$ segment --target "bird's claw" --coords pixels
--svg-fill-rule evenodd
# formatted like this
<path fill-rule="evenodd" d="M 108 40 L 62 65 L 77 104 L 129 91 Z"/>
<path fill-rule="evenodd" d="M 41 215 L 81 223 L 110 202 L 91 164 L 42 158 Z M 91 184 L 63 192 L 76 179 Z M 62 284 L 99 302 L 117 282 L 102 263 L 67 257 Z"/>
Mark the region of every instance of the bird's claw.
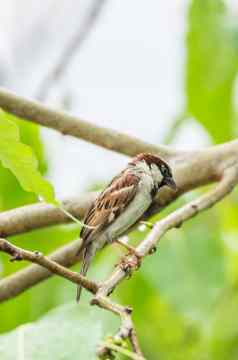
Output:
<path fill-rule="evenodd" d="M 127 256 L 123 258 L 119 264 L 119 266 L 130 278 L 133 269 L 138 270 L 141 264 L 141 257 L 134 254 L 132 255 L 134 256 Z"/>
<path fill-rule="evenodd" d="M 137 249 L 127 243 L 125 243 L 118 239 L 119 240 L 114 241 L 126 249 L 129 253 L 129 255 L 133 255 L 137 258 L 140 259 L 141 257 L 140 253 L 137 250 Z"/>

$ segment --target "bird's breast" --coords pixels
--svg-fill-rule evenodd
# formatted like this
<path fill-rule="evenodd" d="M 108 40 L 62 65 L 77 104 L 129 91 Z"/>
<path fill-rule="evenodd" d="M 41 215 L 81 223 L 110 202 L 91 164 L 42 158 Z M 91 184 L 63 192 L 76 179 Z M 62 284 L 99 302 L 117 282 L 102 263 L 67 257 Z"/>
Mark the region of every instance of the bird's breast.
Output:
<path fill-rule="evenodd" d="M 137 193 L 134 198 L 131 202 L 118 217 L 105 231 L 105 236 L 112 241 L 120 236 L 140 219 L 144 213 L 149 207 L 152 201 L 151 192 L 153 186 L 153 182 L 150 177 L 146 176 L 146 177 L 142 178 L 139 184 Z"/>

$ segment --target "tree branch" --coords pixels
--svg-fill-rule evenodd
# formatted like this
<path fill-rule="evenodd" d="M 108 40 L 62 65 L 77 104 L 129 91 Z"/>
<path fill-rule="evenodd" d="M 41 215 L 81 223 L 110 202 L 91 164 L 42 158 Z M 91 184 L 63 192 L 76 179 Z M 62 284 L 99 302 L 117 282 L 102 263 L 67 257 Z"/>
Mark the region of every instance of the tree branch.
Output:
<path fill-rule="evenodd" d="M 16 296 L 35 285 L 42 281 L 47 279 L 52 276 L 52 272 L 40 266 L 33 264 L 19 271 L 0 280 L 0 303 L 5 301 Z M 49 256 L 49 259 L 61 265 L 66 267 L 70 267 L 77 263 L 80 259 L 76 254 L 81 245 L 81 240 L 79 239 L 58 249 Z"/>
<path fill-rule="evenodd" d="M 114 151 L 131 156 L 141 152 L 151 152 L 156 153 L 168 160 L 172 166 L 175 179 L 179 191 L 175 194 L 167 189 L 163 189 L 145 216 L 145 218 L 156 212 L 172 201 L 178 196 L 199 186 L 218 181 L 218 185 L 209 192 L 172 213 L 155 224 L 152 230 L 146 238 L 136 249 L 141 259 L 151 253 L 161 238 L 169 229 L 180 226 L 185 221 L 191 218 L 200 212 L 212 206 L 230 192 L 238 182 L 238 140 L 221 145 L 198 151 L 191 152 L 181 151 L 169 147 L 151 145 L 133 137 L 100 127 L 66 114 L 54 111 L 35 103 L 15 96 L 4 91 L 0 91 L 0 107 L 18 116 L 48 127 L 54 128 L 64 134 L 72 135 Z M 130 340 L 134 352 L 141 356 L 137 338 L 131 316 L 131 310 L 118 304 L 111 302 L 108 297 L 114 289 L 127 275 L 126 268 L 129 268 L 131 273 L 137 269 L 139 264 L 138 258 L 134 255 L 127 255 L 107 280 L 99 286 L 92 303 L 104 308 L 120 316 L 121 320 L 121 326 L 114 338 L 115 343 L 118 338 Z M 44 204 L 37 204 L 30 207 L 25 207 L 23 211 L 19 209 L 11 211 L 18 211 L 18 221 L 12 226 L 13 213 L 7 212 L 2 215 L 6 225 L 1 228 L 1 214 L 0 218 L 0 228 L 5 235 L 26 231 L 43 226 L 67 221 L 63 214 L 59 215 L 58 210 L 51 207 L 46 208 Z M 50 271 L 54 271 L 55 267 L 51 269 L 45 261 L 40 263 L 47 268 L 47 270 L 34 265 L 15 274 L 5 279 L 0 282 L 0 301 L 3 301 L 23 291 L 38 282 L 50 276 Z M 55 252 L 49 259 L 60 263 L 65 266 L 70 266 L 79 259 L 75 255 L 79 245 L 79 240 Z M 89 203 L 96 196 L 91 194 L 91 200 L 80 206 L 75 211 L 74 216 L 83 216 Z M 50 216 L 50 220 L 43 215 L 46 210 Z M 42 217 L 37 222 L 37 215 L 41 211 Z M 35 257 L 28 257 L 28 260 L 36 262 Z M 19 225 L 20 217 L 25 225 Z M 69 211 L 74 202 L 67 206 Z M 70 254 L 67 259 L 66 254 Z"/>
<path fill-rule="evenodd" d="M 39 265 L 45 268 L 52 273 L 56 274 L 67 279 L 72 282 L 83 286 L 87 290 L 94 294 L 97 293 L 99 287 L 96 283 L 89 280 L 85 277 L 73 271 L 69 270 L 65 267 L 60 265 L 54 261 L 46 257 L 41 253 L 37 251 L 33 252 L 28 250 L 23 249 L 12 244 L 8 241 L 4 239 L 0 238 L 0 251 L 4 252 L 12 256 L 11 261 L 17 261 L 26 260 Z"/>
<path fill-rule="evenodd" d="M 111 301 L 108 297 L 119 283 L 128 276 L 128 267 L 129 265 L 131 275 L 138 267 L 138 258 L 134 255 L 127 255 L 117 267 L 109 279 L 99 285 L 90 281 L 76 273 L 66 269 L 62 266 L 38 253 L 34 253 L 17 247 L 11 244 L 4 239 L 0 239 L 0 250 L 6 252 L 12 256 L 14 260 L 20 260 L 24 259 L 38 264 L 50 271 L 64 277 L 73 282 L 82 284 L 87 290 L 95 294 L 91 302 L 92 305 L 96 305 L 109 311 L 121 317 L 121 325 L 113 340 L 112 345 L 122 344 L 122 341 L 128 339 L 132 346 L 132 348 L 138 359 L 143 359 L 143 357 L 136 334 L 135 328 L 131 317 L 132 309 L 128 307 L 124 307 Z M 156 246 L 163 235 L 172 228 L 176 228 L 181 226 L 183 222 L 193 217 L 202 211 L 211 207 L 232 191 L 238 181 L 238 164 L 231 164 L 225 169 L 221 179 L 217 186 L 197 199 L 178 209 L 163 219 L 159 221 L 154 225 L 152 230 L 146 238 L 136 249 L 136 253 L 140 255 L 140 262 L 145 256 L 149 255 Z M 102 357 L 106 355 L 111 357 L 111 350 L 116 348 L 105 343 L 99 349 L 98 354 Z M 125 262 L 127 265 L 127 270 L 125 270 Z"/>
<path fill-rule="evenodd" d="M 238 181 L 238 165 L 227 168 L 220 182 L 216 187 L 200 197 L 175 211 L 156 223 L 151 231 L 144 241 L 136 248 L 136 252 L 140 255 L 140 259 L 139 263 L 135 255 L 128 255 L 122 262 L 127 264 L 127 272 L 123 264 L 119 264 L 109 279 L 102 284 L 90 304 L 95 304 L 121 317 L 121 326 L 118 332 L 113 339 L 116 344 L 118 343 L 118 339 L 120 340 L 129 339 L 136 354 L 142 356 L 135 330 L 131 317 L 132 309 L 114 303 L 107 298 L 119 283 L 128 276 L 128 266 L 130 266 L 130 274 L 137 269 L 144 257 L 152 253 L 162 236 L 170 229 L 180 227 L 183 222 L 193 217 L 204 210 L 208 209 L 219 201 L 232 191 Z M 107 344 L 103 344 L 99 351 L 100 356 L 110 355 L 110 347 L 107 347 Z"/>
<path fill-rule="evenodd" d="M 137 337 L 135 328 L 131 317 L 132 313 L 132 309 L 129 307 L 125 307 L 115 303 L 111 301 L 103 291 L 98 291 L 97 295 L 91 302 L 92 305 L 96 305 L 115 314 L 119 316 L 121 320 L 121 325 L 118 331 L 111 341 L 101 344 L 98 349 L 97 354 L 100 358 L 104 359 L 106 357 L 112 357 L 111 349 L 112 349 L 110 345 L 113 344 L 118 346 L 122 346 L 125 340 L 129 339 L 134 353 L 137 354 L 137 357 L 130 357 L 139 360 L 145 360 L 141 351 Z"/>
<path fill-rule="evenodd" d="M 28 205 L 17 208 L 0 213 L 0 236 L 3 237 L 24 233 L 32 230 L 53 225 L 68 223 L 72 221 L 68 216 L 63 213 L 60 209 L 52 205 L 44 203 L 35 203 L 37 204 Z M 86 194 L 70 199 L 63 201 L 62 206 L 63 204 L 64 209 L 71 213 L 74 216 L 78 218 L 82 218 L 89 207 L 92 203 L 95 198 L 96 198 L 97 192 L 91 192 Z"/>
<path fill-rule="evenodd" d="M 176 193 L 166 188 L 161 189 L 157 197 L 151 207 L 144 216 L 146 218 L 157 212 L 173 201 L 179 196 L 188 191 L 219 180 L 227 167 L 237 163 L 238 155 L 238 141 L 234 141 L 221 145 L 212 147 L 199 152 L 195 153 L 193 157 L 184 157 L 174 162 L 173 167 L 173 171 L 178 189 Z M 36 203 L 38 204 L 28 205 L 0 213 L 0 236 L 5 237 L 12 235 L 18 234 L 44 227 L 53 225 L 66 223 L 72 221 L 60 209 L 51 205 L 43 203 Z M 63 205 L 66 210 L 76 217 L 80 218 L 84 217 L 85 213 L 97 196 L 98 192 L 92 192 L 63 201 Z M 173 162 L 173 157 L 170 161 Z"/>
<path fill-rule="evenodd" d="M 24 99 L 4 90 L 0 90 L 0 108 L 21 118 L 31 121 L 40 125 L 54 129 L 65 135 L 70 135 L 114 151 L 130 156 L 134 156 L 139 153 L 144 152 L 160 153 L 162 157 L 167 158 L 177 155 L 178 151 L 166 146 L 157 146 L 150 144 L 131 136 L 110 129 L 104 128 L 92 123 L 80 119 L 66 113 L 53 110 L 44 106 L 39 103 Z"/>
<path fill-rule="evenodd" d="M 155 223 L 152 230 L 143 242 L 135 249 L 142 259 L 153 252 L 162 236 L 169 230 L 173 228 L 177 228 L 181 226 L 183 222 L 193 217 L 199 213 L 211 207 L 232 191 L 238 182 L 238 165 L 227 168 L 221 180 L 216 187 L 197 199 L 176 210 L 163 219 Z M 105 294 L 109 295 L 114 289 L 127 275 L 121 265 L 119 264 L 109 279 L 102 284 L 99 290 Z M 131 265 L 130 267 L 130 273 L 138 269 L 138 259 L 133 255 L 129 255 L 126 261 Z"/>
<path fill-rule="evenodd" d="M 180 195 L 190 190 L 205 184 L 219 180 L 227 169 L 237 163 L 238 153 L 238 141 L 232 142 L 206 149 L 189 158 L 175 162 L 173 169 L 179 192 L 175 193 L 165 188 L 161 190 L 155 202 L 145 215 L 145 219 L 152 214 L 156 213 Z M 29 205 L 16 209 L 0 213 L 0 236 L 4 237 L 38 228 L 55 224 L 65 223 L 71 221 L 59 209 L 47 204 L 40 203 L 40 204 Z M 0 281 L 0 302 L 8 299 L 17 295 L 51 276 L 50 272 L 35 265 L 31 266 L 5 278 Z M 50 258 L 64 266 L 69 267 L 79 261 L 75 255 L 80 243 L 76 241 L 59 249 L 52 254 Z M 87 209 L 95 198 L 98 193 L 89 193 L 89 194 L 73 199 L 64 202 L 64 207 L 76 217 L 83 217 Z"/>

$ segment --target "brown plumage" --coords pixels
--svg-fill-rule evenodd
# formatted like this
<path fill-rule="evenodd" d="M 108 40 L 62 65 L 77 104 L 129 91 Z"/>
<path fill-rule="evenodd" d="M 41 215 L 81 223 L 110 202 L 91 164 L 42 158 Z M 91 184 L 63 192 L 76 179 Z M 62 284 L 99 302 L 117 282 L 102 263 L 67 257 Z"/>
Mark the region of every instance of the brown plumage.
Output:
<path fill-rule="evenodd" d="M 128 170 L 123 170 L 120 174 L 113 178 L 113 179 L 106 189 L 102 192 L 89 209 L 84 219 L 84 224 L 94 228 L 83 227 L 80 234 L 83 243 L 80 252 L 83 251 L 83 264 L 80 273 L 81 275 L 85 276 L 88 270 L 91 258 L 94 256 L 92 244 L 90 246 L 91 239 L 101 232 L 105 226 L 107 226 L 116 219 L 135 196 L 138 184 L 140 179 Z M 77 301 L 79 301 L 82 289 L 82 287 L 78 285 L 77 292 Z"/>
<path fill-rule="evenodd" d="M 148 207 L 159 188 L 164 185 L 175 186 L 170 168 L 162 159 L 157 156 L 151 154 L 141 153 L 131 160 L 125 170 L 115 177 L 102 193 L 98 197 L 90 207 L 84 219 L 84 225 L 81 230 L 82 246 L 79 252 L 83 251 L 83 262 L 81 270 L 81 275 L 86 275 L 90 262 L 97 249 L 114 240 L 107 238 L 108 233 L 107 229 L 119 218 L 121 214 L 125 213 L 127 208 L 132 202 L 136 195 L 142 192 L 145 186 L 150 186 L 147 197 Z M 139 191 L 139 185 L 142 179 L 148 177 L 149 184 L 141 186 Z M 155 169 L 158 169 L 158 179 L 159 183 L 153 178 Z M 79 300 L 81 292 L 81 286 L 78 286 L 77 300 Z M 139 219 L 136 216 L 134 223 Z M 137 205 L 140 211 L 141 206 Z"/>
<path fill-rule="evenodd" d="M 108 186 L 99 196 L 92 205 L 88 211 L 85 217 L 84 222 L 87 226 L 97 227 L 97 229 L 92 229 L 85 227 L 82 228 L 80 235 L 85 245 L 89 242 L 91 237 L 94 233 L 102 230 L 104 226 L 108 225 L 118 217 L 122 211 L 133 198 L 135 196 L 139 178 L 127 170 L 116 176 Z"/>

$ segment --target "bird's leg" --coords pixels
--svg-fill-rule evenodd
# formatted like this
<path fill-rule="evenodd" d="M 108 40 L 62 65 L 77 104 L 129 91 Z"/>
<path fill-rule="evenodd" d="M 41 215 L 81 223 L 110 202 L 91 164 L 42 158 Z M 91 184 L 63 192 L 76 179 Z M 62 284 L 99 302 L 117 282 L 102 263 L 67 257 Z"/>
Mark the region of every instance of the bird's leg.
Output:
<path fill-rule="evenodd" d="M 128 256 L 124 257 L 118 265 L 120 266 L 123 271 L 124 271 L 130 276 L 132 267 L 133 268 L 139 268 L 141 264 L 141 254 L 133 247 L 119 239 L 115 240 L 116 243 L 122 246 L 128 250 L 130 255 L 134 255 L 129 257 Z"/>
<path fill-rule="evenodd" d="M 118 240 L 115 240 L 115 242 L 123 247 L 128 250 L 128 252 L 132 255 L 136 256 L 136 258 L 140 259 L 141 257 L 141 256 L 136 249 L 132 246 L 125 242 L 120 239 L 116 239 Z"/>

